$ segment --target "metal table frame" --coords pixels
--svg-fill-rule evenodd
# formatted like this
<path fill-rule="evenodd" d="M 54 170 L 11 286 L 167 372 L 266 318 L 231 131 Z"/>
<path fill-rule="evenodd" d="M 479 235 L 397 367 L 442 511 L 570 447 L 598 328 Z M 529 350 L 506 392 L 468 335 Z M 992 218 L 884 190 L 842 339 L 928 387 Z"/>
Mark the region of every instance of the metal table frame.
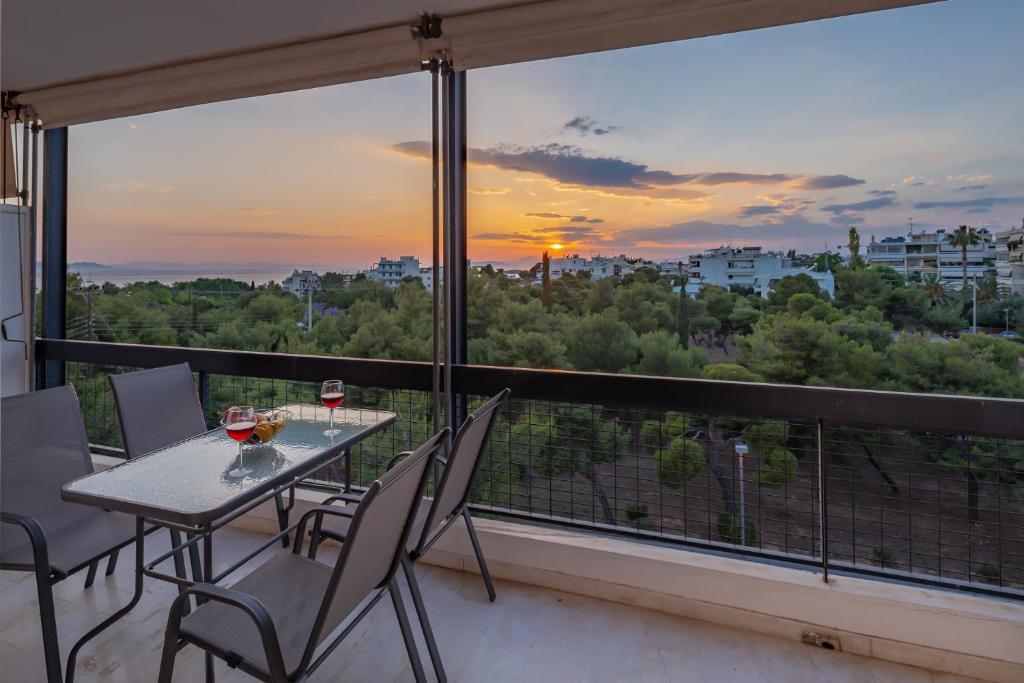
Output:
<path fill-rule="evenodd" d="M 385 429 L 395 422 L 397 416 L 386 411 L 373 411 L 391 416 L 357 435 L 330 447 L 301 465 L 282 472 L 277 476 L 239 496 L 242 500 L 239 504 L 233 498 L 230 505 L 223 505 L 206 513 L 175 514 L 173 510 L 123 501 L 119 499 L 71 491 L 66 488 L 80 479 L 68 482 L 62 490 L 62 498 L 69 501 L 103 508 L 136 516 L 134 592 L 130 601 L 94 627 L 77 641 L 68 655 L 65 683 L 74 681 L 77 654 L 86 643 L 131 611 L 141 599 L 144 576 L 175 584 L 182 590 L 198 582 L 195 576 L 197 567 L 193 566 L 193 581 L 159 571 L 155 567 L 180 552 L 190 549 L 202 540 L 201 583 L 215 583 L 236 570 L 278 540 L 284 532 L 286 540 L 299 523 L 294 523 L 237 561 L 224 571 L 214 576 L 213 567 L 213 532 L 270 500 L 276 499 L 288 490 L 290 500 L 285 510 L 290 510 L 294 504 L 294 488 L 317 470 L 345 458 L 345 481 L 340 490 L 350 491 L 351 487 L 351 448 L 364 439 Z M 187 540 L 146 564 L 144 557 L 146 527 L 147 520 L 162 527 L 185 532 Z M 211 683 L 215 680 L 212 654 L 205 655 L 206 682 Z M 115 467 L 126 467 L 132 465 L 133 459 Z M 160 513 L 169 513 L 174 520 L 168 519 Z"/>

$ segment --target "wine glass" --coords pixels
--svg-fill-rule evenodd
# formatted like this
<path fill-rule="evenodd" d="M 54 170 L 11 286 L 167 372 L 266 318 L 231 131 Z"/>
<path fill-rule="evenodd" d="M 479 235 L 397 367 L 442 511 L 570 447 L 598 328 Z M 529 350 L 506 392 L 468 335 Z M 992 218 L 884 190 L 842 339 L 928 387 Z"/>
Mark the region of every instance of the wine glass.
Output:
<path fill-rule="evenodd" d="M 344 401 L 345 392 L 343 382 L 339 380 L 330 380 L 323 382 L 320 394 L 320 399 L 323 406 L 329 409 L 330 413 L 330 428 L 324 432 L 325 435 L 332 436 L 339 434 L 341 430 L 336 430 L 333 425 L 334 409 L 342 405 Z"/>
<path fill-rule="evenodd" d="M 252 473 L 251 469 L 244 467 L 243 454 L 243 443 L 254 433 L 256 425 L 255 409 L 251 406 L 232 406 L 225 413 L 222 423 L 228 436 L 238 442 L 239 447 L 238 466 L 229 472 L 229 477 L 242 478 Z"/>

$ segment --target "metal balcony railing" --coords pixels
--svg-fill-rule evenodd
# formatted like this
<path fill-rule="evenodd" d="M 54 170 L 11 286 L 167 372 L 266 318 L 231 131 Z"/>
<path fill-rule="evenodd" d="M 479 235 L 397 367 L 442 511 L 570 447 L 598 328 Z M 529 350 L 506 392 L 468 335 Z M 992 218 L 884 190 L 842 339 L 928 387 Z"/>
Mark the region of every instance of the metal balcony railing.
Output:
<path fill-rule="evenodd" d="M 456 365 L 451 380 L 464 411 L 507 386 L 514 398 L 496 426 L 474 490 L 475 509 L 494 515 L 583 528 L 801 566 L 928 584 L 1016 598 L 1024 598 L 1024 401 L 699 380 Z M 353 482 L 369 484 L 395 452 L 415 447 L 432 432 L 431 364 L 39 339 L 36 352 L 54 378 L 61 364 L 79 394 L 90 440 L 110 453 L 121 444 L 107 375 L 129 369 L 190 362 L 211 422 L 230 404 L 242 402 L 262 406 L 315 399 L 321 378 L 346 379 L 348 404 L 393 410 L 400 417 L 394 427 L 360 445 L 353 453 Z M 342 472 L 324 471 L 324 483 L 338 483 Z"/>

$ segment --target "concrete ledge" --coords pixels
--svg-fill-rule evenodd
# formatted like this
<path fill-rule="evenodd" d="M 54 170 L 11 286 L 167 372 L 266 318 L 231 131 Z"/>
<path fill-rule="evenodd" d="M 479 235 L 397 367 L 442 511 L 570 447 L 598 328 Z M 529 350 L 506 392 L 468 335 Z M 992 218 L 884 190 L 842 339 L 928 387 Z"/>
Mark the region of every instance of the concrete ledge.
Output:
<path fill-rule="evenodd" d="M 837 637 L 844 651 L 914 666 L 1006 683 L 1024 681 L 1024 605 L 1008 601 L 848 577 L 833 577 L 828 585 L 814 572 L 554 528 L 481 519 L 476 524 L 492 575 L 500 578 L 652 609 L 798 641 L 803 631 L 808 630 Z M 423 561 L 472 573 L 479 571 L 465 527 L 460 520 L 435 546 Z M 271 534 L 278 529 L 275 511 L 270 502 L 235 521 L 234 525 Z M 324 494 L 309 490 L 298 490 L 293 519 L 324 498 Z"/>

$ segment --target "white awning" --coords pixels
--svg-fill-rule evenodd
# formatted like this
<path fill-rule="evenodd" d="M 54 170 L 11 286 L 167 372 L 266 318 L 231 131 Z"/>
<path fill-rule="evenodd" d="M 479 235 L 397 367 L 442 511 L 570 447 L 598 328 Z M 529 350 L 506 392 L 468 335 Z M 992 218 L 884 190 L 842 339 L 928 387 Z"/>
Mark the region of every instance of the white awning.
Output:
<path fill-rule="evenodd" d="M 2 4 L 2 88 L 20 93 L 16 100 L 33 107 L 46 126 L 51 127 L 419 71 L 421 62 L 446 49 L 457 69 L 476 68 L 741 31 L 930 2 L 926 0 L 580 0 L 436 0 L 429 6 L 410 0 L 379 2 L 308 1 L 298 4 L 269 0 L 176 0 L 172 2 L 140 2 L 136 0 L 5 0 Z M 412 31 L 423 8 L 443 18 L 441 39 L 421 40 Z"/>

